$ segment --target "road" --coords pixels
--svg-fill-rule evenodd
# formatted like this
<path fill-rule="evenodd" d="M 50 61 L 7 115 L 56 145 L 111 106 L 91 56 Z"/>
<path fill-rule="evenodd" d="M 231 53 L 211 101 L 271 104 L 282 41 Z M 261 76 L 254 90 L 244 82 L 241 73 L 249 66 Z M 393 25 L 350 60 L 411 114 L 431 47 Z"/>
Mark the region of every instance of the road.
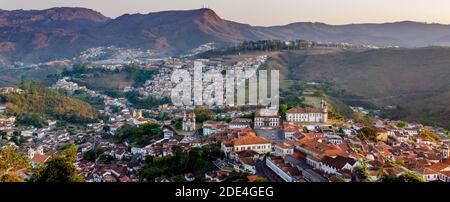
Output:
<path fill-rule="evenodd" d="M 269 181 L 274 182 L 283 182 L 282 179 L 281 179 L 266 166 L 265 166 L 264 162 L 260 160 L 260 161 L 257 162 L 255 166 L 256 172 L 257 175 L 263 177 L 267 178 Z"/>

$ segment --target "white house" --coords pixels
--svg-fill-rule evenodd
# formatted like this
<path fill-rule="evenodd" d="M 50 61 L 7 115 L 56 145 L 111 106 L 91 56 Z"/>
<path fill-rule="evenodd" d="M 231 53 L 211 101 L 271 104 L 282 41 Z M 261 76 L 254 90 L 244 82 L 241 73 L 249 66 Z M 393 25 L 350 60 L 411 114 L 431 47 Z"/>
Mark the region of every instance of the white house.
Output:
<path fill-rule="evenodd" d="M 321 107 L 319 108 L 308 108 L 310 107 L 304 108 L 293 108 L 287 111 L 286 114 L 286 120 L 289 122 L 317 122 L 324 123 L 328 121 L 328 107 L 325 101 L 323 99 L 321 102 Z"/>
<path fill-rule="evenodd" d="M 352 171 L 354 167 L 358 166 L 359 162 L 354 159 L 346 157 L 340 156 L 332 157 L 328 156 L 324 156 L 321 160 L 320 166 L 320 170 L 321 170 L 326 173 L 331 174 L 337 174 L 339 175 L 341 170 L 347 170 Z"/>
<path fill-rule="evenodd" d="M 294 146 L 292 145 L 286 144 L 282 143 L 284 144 L 278 144 L 274 145 L 274 154 L 278 156 L 283 156 L 292 155 L 294 151 Z"/>
<path fill-rule="evenodd" d="M 266 165 L 281 178 L 286 182 L 298 182 L 301 177 L 301 173 L 297 168 L 285 163 L 282 157 L 269 157 L 267 158 L 266 159 Z"/>

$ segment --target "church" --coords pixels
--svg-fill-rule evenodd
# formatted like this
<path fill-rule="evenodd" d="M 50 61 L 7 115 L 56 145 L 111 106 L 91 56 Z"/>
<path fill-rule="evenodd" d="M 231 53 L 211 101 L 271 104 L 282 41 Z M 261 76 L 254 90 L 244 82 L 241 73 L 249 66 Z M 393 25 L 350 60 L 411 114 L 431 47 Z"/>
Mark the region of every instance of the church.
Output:
<path fill-rule="evenodd" d="M 289 122 L 307 122 L 322 123 L 326 123 L 328 120 L 328 107 L 326 102 L 322 99 L 320 106 L 320 108 L 311 108 L 309 107 L 305 108 L 301 108 L 297 107 L 291 109 L 286 112 L 286 120 Z"/>
<path fill-rule="evenodd" d="M 185 131 L 190 132 L 195 130 L 196 128 L 196 122 L 195 113 L 193 112 L 191 113 L 184 113 L 184 115 L 182 125 L 182 130 Z"/>

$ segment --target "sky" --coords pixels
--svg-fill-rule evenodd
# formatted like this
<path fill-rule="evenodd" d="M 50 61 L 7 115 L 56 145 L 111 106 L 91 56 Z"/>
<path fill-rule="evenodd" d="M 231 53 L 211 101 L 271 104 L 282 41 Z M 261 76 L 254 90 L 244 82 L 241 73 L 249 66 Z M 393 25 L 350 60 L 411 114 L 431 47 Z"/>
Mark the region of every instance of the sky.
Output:
<path fill-rule="evenodd" d="M 92 9 L 98 11 L 107 16 L 113 18 L 128 13 L 145 13 L 167 10 L 180 10 L 195 9 L 203 7 L 204 5 L 216 11 L 218 15 L 225 19 L 256 25 L 264 26 L 281 25 L 297 22 L 322 22 L 330 24 L 371 23 L 394 22 L 408 20 L 423 22 L 434 23 L 450 24 L 450 0 L 0 0 L 0 9 L 8 10 L 21 9 L 29 10 L 32 9 L 44 9 L 54 7 L 83 7 Z"/>

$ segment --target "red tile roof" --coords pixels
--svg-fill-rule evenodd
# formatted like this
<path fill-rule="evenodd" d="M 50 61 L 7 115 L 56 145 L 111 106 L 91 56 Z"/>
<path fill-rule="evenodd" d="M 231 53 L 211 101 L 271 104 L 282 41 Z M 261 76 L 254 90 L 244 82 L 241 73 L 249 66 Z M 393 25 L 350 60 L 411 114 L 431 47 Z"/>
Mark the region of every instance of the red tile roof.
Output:
<path fill-rule="evenodd" d="M 238 145 L 236 146 L 243 145 L 262 144 L 267 144 L 271 143 L 266 139 L 267 138 L 261 137 L 250 135 L 244 135 L 246 136 L 242 136 L 234 141 L 234 145 Z"/>
<path fill-rule="evenodd" d="M 46 155 L 40 154 L 35 154 L 33 158 L 32 157 L 32 162 L 40 164 L 45 163 L 50 157 Z"/>

